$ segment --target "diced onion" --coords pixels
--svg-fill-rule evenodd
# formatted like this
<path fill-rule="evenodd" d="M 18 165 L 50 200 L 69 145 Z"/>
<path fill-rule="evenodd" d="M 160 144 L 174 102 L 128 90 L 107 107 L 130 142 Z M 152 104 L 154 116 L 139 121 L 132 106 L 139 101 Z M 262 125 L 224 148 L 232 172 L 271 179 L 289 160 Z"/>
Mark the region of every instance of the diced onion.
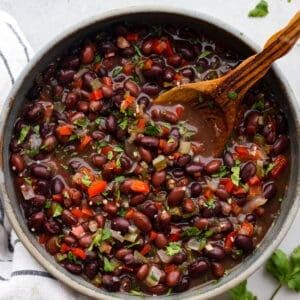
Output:
<path fill-rule="evenodd" d="M 161 249 L 157 251 L 157 254 L 160 259 L 162 262 L 167 264 L 171 262 L 172 258 L 172 256 L 167 255 L 165 251 Z"/>
<path fill-rule="evenodd" d="M 93 90 L 96 90 L 102 87 L 102 83 L 100 82 L 99 78 L 95 78 L 90 84 Z"/>
<path fill-rule="evenodd" d="M 128 241 L 132 243 L 134 243 L 136 240 L 138 236 L 138 233 L 126 233 L 124 236 L 124 240 Z"/>
<path fill-rule="evenodd" d="M 110 229 L 113 238 L 121 242 L 122 244 L 124 241 L 124 237 L 117 231 L 111 229 L 111 231 Z"/>
<path fill-rule="evenodd" d="M 195 238 L 191 238 L 186 245 L 187 248 L 191 250 L 198 251 L 198 252 L 202 250 L 205 246 L 205 240 L 199 240 Z"/>
<path fill-rule="evenodd" d="M 155 266 L 151 266 L 151 267 L 147 276 L 144 282 L 148 287 L 152 287 L 157 285 L 159 282 L 162 275 L 162 271 Z"/>
<path fill-rule="evenodd" d="M 268 200 L 262 196 L 258 195 L 260 196 L 255 196 L 255 197 L 247 201 L 245 205 L 243 207 L 243 213 L 248 214 L 248 213 L 252 213 L 255 209 L 265 204 Z"/>
<path fill-rule="evenodd" d="M 190 152 L 191 148 L 191 142 L 185 141 L 180 141 L 180 143 L 178 151 L 183 154 L 188 154 Z"/>
<path fill-rule="evenodd" d="M 160 171 L 166 168 L 167 166 L 167 162 L 168 162 L 167 158 L 163 155 L 160 155 L 158 156 L 152 161 L 153 165 L 157 171 Z"/>
<path fill-rule="evenodd" d="M 19 188 L 21 188 L 21 192 L 25 200 L 27 200 L 32 199 L 35 195 L 34 191 L 31 185 L 24 184 Z"/>
<path fill-rule="evenodd" d="M 135 250 L 134 253 L 134 260 L 136 263 L 145 264 L 143 263 L 148 263 L 148 261 L 146 257 L 142 255 L 139 251 Z"/>

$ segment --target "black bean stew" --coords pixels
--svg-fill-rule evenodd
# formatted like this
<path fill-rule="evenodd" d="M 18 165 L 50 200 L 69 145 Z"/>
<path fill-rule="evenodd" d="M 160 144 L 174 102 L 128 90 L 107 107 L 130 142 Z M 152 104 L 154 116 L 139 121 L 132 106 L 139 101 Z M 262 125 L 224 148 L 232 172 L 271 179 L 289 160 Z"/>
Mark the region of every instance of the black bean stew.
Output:
<path fill-rule="evenodd" d="M 27 102 L 16 123 L 10 146 L 10 163 L 15 176 L 16 187 L 21 193 L 20 201 L 29 229 L 58 263 L 74 274 L 81 275 L 95 285 L 110 291 L 122 291 L 137 295 L 144 293 L 156 295 L 182 292 L 197 284 L 220 278 L 255 249 L 276 216 L 285 190 L 288 175 L 289 139 L 285 118 L 270 92 L 261 85 L 249 92 L 243 101 L 239 123 L 222 156 L 217 159 L 205 154 L 201 141 L 211 136 L 197 125 L 197 112 L 192 107 L 179 105 L 165 107 L 152 105 L 152 99 L 161 92 L 176 85 L 194 81 L 212 79 L 224 74 L 239 62 L 238 58 L 210 40 L 185 28 L 154 26 L 147 28 L 119 25 L 111 32 L 102 32 L 93 38 L 85 41 L 51 64 L 35 82 L 27 95 Z"/>

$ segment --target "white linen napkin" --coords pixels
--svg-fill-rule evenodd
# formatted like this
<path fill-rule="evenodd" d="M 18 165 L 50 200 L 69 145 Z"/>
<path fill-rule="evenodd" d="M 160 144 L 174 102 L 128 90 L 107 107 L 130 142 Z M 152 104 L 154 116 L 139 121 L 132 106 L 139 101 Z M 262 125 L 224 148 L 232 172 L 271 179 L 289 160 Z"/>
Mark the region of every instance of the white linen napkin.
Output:
<path fill-rule="evenodd" d="M 53 299 L 57 300 L 74 299 L 87 299 L 87 298 L 70 289 L 58 281 L 41 267 L 27 251 L 11 228 L 7 218 L 4 214 L 3 205 L 0 198 L 0 300 L 40 300 Z M 12 85 L 23 68 L 29 61 L 34 53 L 22 32 L 20 30 L 15 20 L 4 12 L 0 11 L 0 109 Z"/>

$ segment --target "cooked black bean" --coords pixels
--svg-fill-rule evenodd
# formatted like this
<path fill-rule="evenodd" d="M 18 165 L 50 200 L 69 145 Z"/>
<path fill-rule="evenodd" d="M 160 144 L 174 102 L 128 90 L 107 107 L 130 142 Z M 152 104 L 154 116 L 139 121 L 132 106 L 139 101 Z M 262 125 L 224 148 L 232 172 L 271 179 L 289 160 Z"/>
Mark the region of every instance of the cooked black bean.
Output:
<path fill-rule="evenodd" d="M 279 135 L 277 139 L 275 141 L 272 147 L 272 154 L 274 155 L 278 155 L 284 152 L 285 151 L 288 144 L 288 137 L 284 135 Z"/>
<path fill-rule="evenodd" d="M 70 272 L 74 274 L 81 274 L 82 270 L 82 266 L 80 265 L 68 262 L 68 263 L 65 264 L 65 268 Z"/>
<path fill-rule="evenodd" d="M 99 265 L 97 261 L 91 261 L 86 264 L 85 263 L 84 269 L 83 271 L 86 276 L 91 280 L 97 275 L 99 269 Z"/>
<path fill-rule="evenodd" d="M 270 200 L 275 197 L 277 190 L 275 183 L 271 181 L 272 182 L 266 182 L 263 187 L 263 196 L 269 200 Z"/>
<path fill-rule="evenodd" d="M 239 234 L 238 234 L 235 239 L 235 242 L 234 242 L 236 246 L 237 247 L 241 249 L 247 253 L 248 252 L 252 251 L 254 246 L 251 238 L 245 235 Z"/>
<path fill-rule="evenodd" d="M 123 234 L 126 234 L 124 233 L 128 232 L 129 226 L 130 225 L 128 221 L 124 218 L 120 217 L 116 217 L 116 218 L 112 220 L 111 227 L 113 229 L 117 231 L 119 231 Z"/>
<path fill-rule="evenodd" d="M 234 160 L 231 153 L 227 151 L 226 151 L 224 155 L 224 163 L 228 168 L 232 168 L 234 164 Z"/>
<path fill-rule="evenodd" d="M 220 246 L 212 246 L 212 249 L 208 249 L 208 247 L 205 248 L 205 253 L 207 257 L 213 260 L 219 261 L 223 259 L 225 257 L 225 253 L 224 249 Z"/>
<path fill-rule="evenodd" d="M 31 166 L 31 172 L 33 175 L 34 176 L 41 179 L 46 179 L 46 180 L 51 178 L 51 172 L 48 167 L 41 165 L 35 164 Z"/>
<path fill-rule="evenodd" d="M 189 264 L 188 270 L 190 277 L 195 278 L 200 277 L 202 273 L 206 272 L 209 268 L 209 264 L 208 264 L 207 260 L 203 259 L 204 258 L 199 258 L 198 260 L 194 262 L 190 265 Z"/>
<path fill-rule="evenodd" d="M 252 176 L 254 176 L 256 172 L 256 168 L 255 164 L 251 161 L 250 161 L 246 163 L 241 167 L 240 175 L 241 179 L 245 182 L 249 180 Z"/>
<path fill-rule="evenodd" d="M 103 275 L 102 280 L 103 285 L 108 291 L 115 292 L 119 290 L 121 282 L 120 283 L 120 278 L 116 276 L 108 275 L 104 274 L 106 275 Z"/>

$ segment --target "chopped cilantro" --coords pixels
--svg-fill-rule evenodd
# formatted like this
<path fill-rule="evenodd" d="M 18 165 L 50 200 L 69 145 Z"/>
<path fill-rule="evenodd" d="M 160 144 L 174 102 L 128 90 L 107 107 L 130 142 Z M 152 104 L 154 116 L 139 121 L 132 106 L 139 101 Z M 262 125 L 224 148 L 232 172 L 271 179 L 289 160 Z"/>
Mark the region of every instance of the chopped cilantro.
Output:
<path fill-rule="evenodd" d="M 114 178 L 114 182 L 119 183 L 124 181 L 125 180 L 125 176 L 121 175 L 122 176 L 117 176 Z"/>
<path fill-rule="evenodd" d="M 256 100 L 252 107 L 252 109 L 256 110 L 263 111 L 265 107 L 265 101 L 264 96 L 263 94 L 259 94 L 256 98 Z"/>
<path fill-rule="evenodd" d="M 182 137 L 186 139 L 188 139 L 192 137 L 196 134 L 196 131 L 195 131 L 191 129 L 186 126 L 185 127 L 185 122 L 179 122 L 179 131 Z"/>
<path fill-rule="evenodd" d="M 168 256 L 172 256 L 176 254 L 181 252 L 182 250 L 181 245 L 179 243 L 175 242 L 170 242 L 166 248 L 166 252 Z"/>
<path fill-rule="evenodd" d="M 191 227 L 189 227 L 183 231 L 183 237 L 196 237 L 200 235 L 201 233 L 201 232 L 197 227 L 193 226 Z"/>
<path fill-rule="evenodd" d="M 268 13 L 268 2 L 264 0 L 261 0 L 255 7 L 254 9 L 250 10 L 250 12 L 248 14 L 249 17 L 265 17 Z"/>
<path fill-rule="evenodd" d="M 206 57 L 210 55 L 211 53 L 211 51 L 204 51 L 199 55 L 198 60 Z"/>
<path fill-rule="evenodd" d="M 227 97 L 231 100 L 236 100 L 238 96 L 238 93 L 234 91 L 230 91 L 229 93 L 228 91 Z"/>
<path fill-rule="evenodd" d="M 88 175 L 84 174 L 81 180 L 81 183 L 86 186 L 89 187 L 91 185 L 92 181 L 90 179 Z"/>
<path fill-rule="evenodd" d="M 237 186 L 239 185 L 240 179 L 240 164 L 239 166 L 240 162 L 239 161 L 235 161 L 235 164 L 231 169 L 232 174 L 231 177 L 232 182 Z"/>
<path fill-rule="evenodd" d="M 158 136 L 161 132 L 159 127 L 153 122 L 150 123 L 150 124 L 145 127 L 144 135 L 145 133 L 145 135 L 154 136 Z"/>
<path fill-rule="evenodd" d="M 226 166 L 222 165 L 221 166 L 218 172 L 218 173 L 213 174 L 212 177 L 215 178 L 221 178 L 226 176 L 228 171 L 227 170 Z"/>
<path fill-rule="evenodd" d="M 34 133 L 38 135 L 40 130 L 40 126 L 39 125 L 35 125 L 33 128 Z"/>
<path fill-rule="evenodd" d="M 88 250 L 88 251 L 92 251 L 93 247 L 96 246 L 96 247 L 101 245 L 100 244 L 104 241 L 107 240 L 111 237 L 111 231 L 108 229 L 104 228 L 97 231 L 93 238 L 92 242 L 89 247 Z"/>
<path fill-rule="evenodd" d="M 120 152 L 118 153 L 123 152 L 124 152 L 124 149 L 120 146 L 115 146 L 113 150 L 115 151 L 113 152 Z"/>
<path fill-rule="evenodd" d="M 112 71 L 112 77 L 115 77 L 122 73 L 123 67 L 121 66 L 116 66 Z"/>
<path fill-rule="evenodd" d="M 69 251 L 67 255 L 67 259 L 71 262 L 77 264 L 81 263 L 77 260 L 77 259 L 75 255 L 71 252 Z"/>
<path fill-rule="evenodd" d="M 109 261 L 105 256 L 104 259 L 104 266 L 103 268 L 105 272 L 113 272 L 117 266 L 113 262 Z"/>
<path fill-rule="evenodd" d="M 89 122 L 88 118 L 84 117 L 85 118 L 80 118 L 74 121 L 73 124 L 74 124 L 84 129 L 88 127 L 89 123 Z"/>
<path fill-rule="evenodd" d="M 39 148 L 34 148 L 30 149 L 26 149 L 25 151 L 25 154 L 32 158 L 33 157 L 34 157 L 39 154 L 40 150 Z"/>
<path fill-rule="evenodd" d="M 216 204 L 215 203 L 215 199 L 213 198 L 209 198 L 206 202 L 205 200 L 204 206 L 210 209 L 214 209 Z"/>
<path fill-rule="evenodd" d="M 137 55 L 141 57 L 142 55 L 142 54 L 138 46 L 136 45 L 134 45 L 135 50 L 137 54 Z"/>
<path fill-rule="evenodd" d="M 124 207 L 120 207 L 117 213 L 118 216 L 124 217 L 126 214 L 126 209 Z"/>
<path fill-rule="evenodd" d="M 44 209 L 45 208 L 47 209 L 51 207 L 52 201 L 48 199 L 47 199 L 44 205 Z"/>
<path fill-rule="evenodd" d="M 27 125 L 23 126 L 25 127 L 21 127 L 23 128 L 21 129 L 18 141 L 18 145 L 19 144 L 23 143 L 28 135 L 29 132 L 31 127 Z"/>
<path fill-rule="evenodd" d="M 77 134 L 75 133 L 71 135 L 68 140 L 70 142 L 78 139 L 81 137 Z"/>
<path fill-rule="evenodd" d="M 53 214 L 53 216 L 54 218 L 60 216 L 63 210 L 63 207 L 58 203 L 56 203 L 55 208 Z"/>
<path fill-rule="evenodd" d="M 264 173 L 265 171 L 266 176 L 270 171 L 273 171 L 271 170 L 275 167 L 275 163 L 269 163 L 265 168 Z"/>
<path fill-rule="evenodd" d="M 122 129 L 125 130 L 128 125 L 128 119 L 129 118 L 125 117 L 118 122 L 118 126 Z"/>
<path fill-rule="evenodd" d="M 98 63 L 101 62 L 101 56 L 100 55 L 96 55 L 94 61 L 94 63 Z"/>
<path fill-rule="evenodd" d="M 112 160 L 114 155 L 112 151 L 109 151 L 107 155 L 108 160 Z"/>
<path fill-rule="evenodd" d="M 31 178 L 27 177 L 24 177 L 24 181 L 29 185 L 32 185 L 32 181 Z"/>

